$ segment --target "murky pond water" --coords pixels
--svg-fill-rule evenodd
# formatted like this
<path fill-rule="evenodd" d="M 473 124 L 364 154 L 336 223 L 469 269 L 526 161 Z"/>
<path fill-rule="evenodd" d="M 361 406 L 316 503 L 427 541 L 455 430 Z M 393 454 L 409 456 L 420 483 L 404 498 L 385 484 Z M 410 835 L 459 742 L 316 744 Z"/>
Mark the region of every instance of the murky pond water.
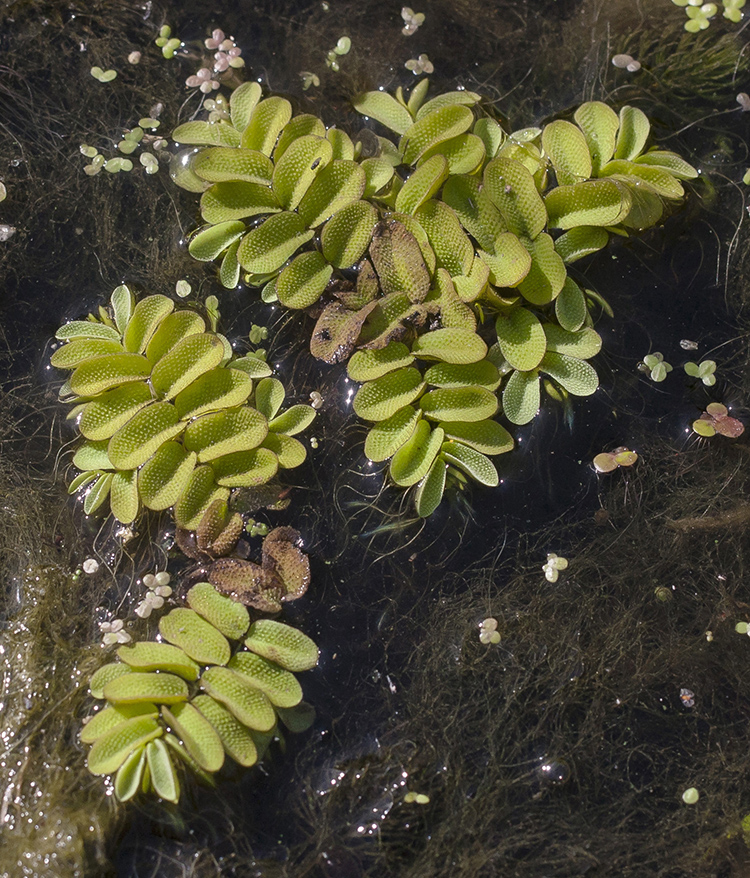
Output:
<path fill-rule="evenodd" d="M 748 117 L 735 97 L 749 85 L 744 30 L 720 13 L 698 34 L 684 32 L 685 11 L 668 1 L 527 0 L 488 4 L 428 0 L 410 34 L 399 4 L 296 2 L 191 3 L 53 0 L 7 3 L 0 15 L 0 179 L 8 193 L 0 205 L 0 497 L 2 592 L 0 642 L 0 876 L 321 876 L 618 876 L 676 878 L 748 875 L 750 859 L 742 821 L 749 812 L 750 643 L 734 626 L 749 621 L 747 436 L 700 438 L 690 426 L 712 401 L 747 421 L 748 380 L 746 186 Z M 224 89 L 248 79 L 354 136 L 363 127 L 350 98 L 368 89 L 410 89 L 417 80 L 404 63 L 428 56 L 432 95 L 459 88 L 479 92 L 511 131 L 567 117 L 585 100 L 637 106 L 650 117 L 654 143 L 679 153 L 701 171 L 683 203 L 649 232 L 620 238 L 573 266 L 574 277 L 606 300 L 614 315 L 597 308 L 599 391 L 565 406 L 547 399 L 532 423 L 513 429 L 517 448 L 498 459 L 499 487 L 454 489 L 428 520 L 363 455 L 366 427 L 355 416 L 344 370 L 311 359 L 307 346 L 314 318 L 264 303 L 249 286 L 223 290 L 213 264 L 192 260 L 185 242 L 199 223 L 198 194 L 174 187 L 165 161 L 150 175 L 135 151 L 132 172 L 86 174 L 82 143 L 111 159 L 124 130 L 155 114 L 165 135 L 199 111 L 202 92 L 184 83 L 204 62 L 203 42 L 216 27 L 233 36 L 247 65 Z M 305 463 L 286 474 L 289 506 L 252 514 L 265 524 L 298 529 L 313 573 L 307 594 L 285 607 L 283 619 L 312 637 L 322 650 L 318 667 L 299 676 L 316 716 L 311 728 L 274 744 L 258 768 L 224 767 L 212 789 L 184 777 L 179 805 L 143 795 L 119 805 L 108 782 L 87 772 L 79 731 L 92 706 L 88 679 L 113 653 L 102 646 L 100 623 L 120 617 L 136 640 L 156 635 L 156 618 L 139 619 L 144 574 L 169 567 L 177 606 L 187 563 L 175 547 L 170 513 L 141 517 L 129 542 L 104 515 L 85 516 L 81 502 L 66 496 L 77 433 L 57 395 L 62 374 L 48 365 L 56 328 L 105 304 L 117 284 L 173 297 L 180 279 L 192 286 L 184 303 L 202 309 L 210 295 L 219 297 L 220 329 L 241 352 L 254 325 L 268 327 L 268 357 L 293 404 L 323 398 Z M 599 475 L 591 460 L 621 445 L 638 452 L 637 464 Z M 675 368 L 656 383 L 637 364 L 657 351 Z M 153 43 L 165 23 L 185 46 L 170 60 Z M 685 375 L 684 362 L 716 361 L 715 385 Z M 550 552 L 569 560 L 554 582 L 541 569 Z M 612 56 L 627 53 L 642 64 L 637 72 L 612 66 Z M 479 641 L 486 619 L 496 619 L 500 642 Z M 259 560 L 260 538 L 244 536 L 245 552 Z M 351 39 L 350 52 L 327 57 L 343 35 Z M 91 76 L 92 66 L 119 74 L 108 83 Z M 100 566 L 92 575 L 80 569 L 92 557 Z"/>

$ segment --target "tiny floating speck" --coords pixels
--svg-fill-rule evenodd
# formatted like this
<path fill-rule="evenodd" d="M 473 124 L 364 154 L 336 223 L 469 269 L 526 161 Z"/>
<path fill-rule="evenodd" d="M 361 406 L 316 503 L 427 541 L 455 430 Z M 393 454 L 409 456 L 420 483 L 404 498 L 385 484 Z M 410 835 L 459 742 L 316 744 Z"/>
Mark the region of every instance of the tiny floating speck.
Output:
<path fill-rule="evenodd" d="M 554 553 L 548 553 L 546 562 L 542 567 L 545 574 L 545 578 L 552 583 L 557 582 L 559 576 L 559 572 L 566 569 L 569 563 L 566 558 L 558 556 Z"/>
<path fill-rule="evenodd" d="M 422 73 L 431 74 L 434 72 L 434 66 L 427 55 L 423 53 L 416 59 L 407 60 L 404 65 L 406 69 L 411 71 L 414 75 L 418 75 Z"/>
<path fill-rule="evenodd" d="M 93 66 L 90 70 L 91 75 L 100 82 L 105 83 L 112 81 L 117 77 L 117 72 L 113 69 L 109 69 L 105 71 L 100 66 Z"/>

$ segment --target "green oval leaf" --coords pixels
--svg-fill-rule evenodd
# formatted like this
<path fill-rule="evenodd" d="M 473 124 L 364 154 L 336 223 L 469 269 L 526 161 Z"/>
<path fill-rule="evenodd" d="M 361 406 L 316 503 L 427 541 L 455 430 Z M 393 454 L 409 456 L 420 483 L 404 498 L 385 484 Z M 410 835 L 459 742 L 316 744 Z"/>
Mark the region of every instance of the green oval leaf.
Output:
<path fill-rule="evenodd" d="M 301 465 L 306 458 L 307 453 L 305 447 L 297 440 L 282 433 L 269 432 L 263 443 L 263 447 L 272 451 L 277 459 L 279 467 L 286 469 L 294 468 Z"/>
<path fill-rule="evenodd" d="M 571 278 L 567 277 L 562 289 L 555 301 L 555 315 L 562 328 L 571 331 L 579 330 L 586 319 L 588 312 L 585 297 L 582 290 Z"/>
<path fill-rule="evenodd" d="M 154 367 L 151 374 L 151 384 L 154 390 L 159 396 L 170 399 L 176 396 L 200 376 L 219 365 L 224 357 L 224 347 L 220 337 L 211 333 L 202 333 L 188 336 L 182 339 L 162 357 Z"/>
<path fill-rule="evenodd" d="M 227 487 L 251 487 L 265 484 L 278 472 L 279 462 L 275 454 L 267 448 L 260 447 L 249 451 L 237 452 L 217 458 L 211 464 L 218 484 Z"/>
<path fill-rule="evenodd" d="M 467 275 L 471 269 L 474 257 L 473 245 L 463 230 L 456 214 L 446 203 L 432 199 L 423 204 L 415 213 L 415 217 L 426 233 L 437 258 L 438 264 L 446 268 L 451 275 Z"/>
<path fill-rule="evenodd" d="M 243 234 L 246 228 L 244 223 L 236 221 L 229 221 L 220 223 L 200 232 L 191 239 L 188 249 L 192 257 L 201 261 L 212 261 Z"/>
<path fill-rule="evenodd" d="M 206 415 L 195 419 L 187 427 L 183 441 L 186 448 L 197 453 L 199 462 L 203 463 L 224 455 L 239 451 L 248 451 L 260 445 L 268 431 L 268 424 L 264 415 L 249 406 Z"/>
<path fill-rule="evenodd" d="M 151 784 L 158 796 L 165 800 L 176 804 L 179 800 L 180 792 L 179 784 L 169 752 L 165 744 L 157 738 L 146 745 L 146 755 L 148 771 Z"/>
<path fill-rule="evenodd" d="M 302 690 L 300 684 L 292 673 L 284 669 L 262 657 L 251 652 L 242 651 L 235 654 L 230 661 L 228 667 L 248 679 L 251 684 L 264 693 L 275 706 L 286 708 L 294 707 L 302 701 Z"/>
<path fill-rule="evenodd" d="M 447 462 L 457 467 L 481 484 L 491 487 L 496 487 L 499 483 L 498 473 L 492 462 L 482 453 L 462 443 L 449 440 L 442 445 L 441 452 Z"/>
<path fill-rule="evenodd" d="M 151 457 L 162 443 L 174 438 L 184 429 L 184 424 L 177 423 L 179 419 L 175 407 L 167 402 L 155 402 L 141 409 L 121 428 L 113 435 L 108 444 L 108 455 L 114 466 L 121 470 L 132 470 L 140 466 Z"/>
<path fill-rule="evenodd" d="M 390 183 L 394 176 L 394 169 L 392 164 L 384 158 L 380 157 L 365 158 L 359 165 L 365 173 L 365 177 L 366 181 L 363 196 L 364 199 L 370 199 L 382 190 Z"/>
<path fill-rule="evenodd" d="M 555 241 L 555 249 L 567 265 L 603 248 L 608 243 L 609 235 L 605 229 L 599 227 L 579 226 L 566 232 Z"/>
<path fill-rule="evenodd" d="M 53 367 L 61 369 L 73 369 L 89 358 L 123 352 L 123 347 L 119 342 L 109 339 L 96 339 L 80 338 L 69 342 L 55 351 L 50 359 L 50 363 Z"/>
<path fill-rule="evenodd" d="M 211 183 L 242 181 L 259 184 L 267 187 L 271 185 L 273 170 L 273 164 L 268 156 L 259 151 L 247 149 L 218 147 L 200 151 L 193 160 L 192 169 L 196 175 Z"/>
<path fill-rule="evenodd" d="M 390 417 L 400 409 L 408 405 L 420 396 L 425 386 L 420 373 L 416 368 L 408 367 L 393 371 L 363 385 L 358 391 L 353 400 L 353 407 L 358 416 L 366 420 L 381 421 Z"/>
<path fill-rule="evenodd" d="M 316 303 L 324 291 L 332 275 L 333 267 L 328 263 L 323 255 L 317 251 L 310 251 L 298 255 L 281 272 L 276 283 L 276 288 L 278 299 L 285 307 L 296 309 L 305 309 Z"/>
<path fill-rule="evenodd" d="M 286 99 L 277 96 L 273 96 L 260 101 L 251 113 L 248 124 L 242 134 L 241 143 L 242 148 L 260 151 L 266 155 L 271 156 L 280 133 L 292 117 L 292 106 Z"/>
<path fill-rule="evenodd" d="M 89 684 L 89 690 L 92 696 L 97 699 L 104 699 L 104 687 L 111 681 L 121 676 L 131 673 L 131 669 L 126 665 L 119 662 L 105 664 L 99 668 L 92 677 Z"/>
<path fill-rule="evenodd" d="M 624 106 L 620 111 L 620 125 L 617 137 L 614 155 L 615 159 L 631 160 L 637 157 L 644 148 L 650 132 L 650 124 L 647 117 L 640 109 L 630 106 Z"/>
<path fill-rule="evenodd" d="M 137 304 L 123 336 L 123 343 L 126 351 L 137 353 L 142 353 L 161 323 L 174 309 L 174 301 L 162 295 L 153 295 L 140 300 Z"/>
<path fill-rule="evenodd" d="M 179 647 L 191 658 L 200 664 L 225 665 L 231 656 L 230 646 L 223 634 L 193 610 L 184 608 L 175 608 L 159 620 L 159 631 L 164 639 Z"/>
<path fill-rule="evenodd" d="M 351 102 L 359 113 L 379 121 L 391 130 L 399 134 L 403 134 L 412 126 L 413 122 L 411 115 L 405 107 L 384 91 L 371 91 L 357 95 Z"/>
<path fill-rule="evenodd" d="M 75 395 L 82 397 L 95 397 L 122 384 L 138 381 L 142 381 L 150 375 L 151 365 L 145 357 L 135 353 L 116 353 L 97 357 L 81 363 L 73 373 L 70 379 L 70 388 Z"/>
<path fill-rule="evenodd" d="M 448 177 L 449 173 L 448 162 L 442 154 L 436 154 L 425 160 L 419 166 L 408 178 L 397 195 L 395 203 L 396 211 L 412 214 L 426 201 L 436 195 L 440 188 Z"/>
<path fill-rule="evenodd" d="M 502 405 L 504 414 L 513 424 L 522 425 L 531 421 L 538 411 L 540 406 L 540 389 L 537 369 L 529 372 L 514 371 L 510 376 L 502 395 Z"/>
<path fill-rule="evenodd" d="M 450 176 L 443 189 L 442 200 L 454 210 L 461 224 L 476 240 L 484 250 L 493 251 L 498 236 L 506 230 L 506 225 L 500 213 L 490 199 L 489 194 L 482 185 L 482 181 L 475 176 Z"/>
<path fill-rule="evenodd" d="M 193 699 L 192 703 L 202 713 L 215 729 L 227 754 L 239 764 L 248 767 L 254 765 L 258 759 L 258 754 L 253 737 L 249 729 L 242 723 L 224 706 L 208 695 L 199 695 Z"/>
<path fill-rule="evenodd" d="M 199 525 L 203 515 L 212 502 L 218 499 L 225 500 L 229 497 L 229 490 L 216 484 L 213 470 L 210 465 L 196 467 L 181 498 L 176 502 L 174 510 L 175 520 L 178 526 L 188 530 L 195 530 Z"/>
<path fill-rule="evenodd" d="M 145 746 L 141 746 L 132 752 L 118 770 L 115 779 L 114 788 L 116 798 L 121 802 L 128 801 L 133 798 L 140 788 L 146 763 L 146 755 Z"/>
<path fill-rule="evenodd" d="M 512 450 L 514 443 L 513 439 L 506 429 L 494 420 L 484 420 L 476 422 L 441 421 L 440 425 L 443 429 L 447 439 L 455 440 L 484 454 L 493 455 L 504 453 Z"/>
<path fill-rule="evenodd" d="M 249 613 L 244 605 L 229 597 L 221 594 L 209 582 L 203 582 L 195 585 L 187 592 L 187 601 L 189 606 L 226 637 L 233 640 L 239 640 L 246 632 L 250 623 Z"/>
<path fill-rule="evenodd" d="M 157 671 L 165 671 L 179 676 L 188 681 L 196 681 L 200 675 L 200 666 L 195 662 L 180 648 L 166 643 L 143 641 L 132 645 L 122 646 L 118 649 L 117 654 L 120 659 L 136 671 L 146 672 Z"/>
<path fill-rule="evenodd" d="M 195 312 L 187 310 L 181 310 L 168 315 L 161 323 L 148 344 L 146 350 L 146 357 L 153 364 L 157 363 L 166 353 L 174 348 L 182 339 L 192 335 L 203 333 L 206 329 L 204 320 Z"/>
<path fill-rule="evenodd" d="M 201 768 L 212 773 L 220 769 L 224 761 L 224 750 L 220 738 L 206 717 L 189 703 L 176 704 L 171 708 L 163 707 L 162 712 L 166 721 L 175 733 L 179 736 L 188 752 Z"/>
<path fill-rule="evenodd" d="M 484 341 L 476 333 L 469 329 L 461 327 L 443 327 L 420 336 L 416 339 L 412 347 L 412 353 L 420 359 L 433 359 L 454 364 L 462 364 L 475 363 L 483 359 L 487 353 L 487 347 Z"/>
<path fill-rule="evenodd" d="M 113 729 L 132 718 L 147 716 L 154 718 L 158 718 L 158 708 L 153 703 L 143 702 L 134 704 L 122 705 L 109 705 L 91 716 L 80 731 L 79 737 L 82 743 L 92 743 Z"/>
<path fill-rule="evenodd" d="M 567 277 L 567 272 L 562 259 L 555 249 L 553 240 L 548 234 L 542 233 L 533 241 L 527 242 L 526 247 L 531 255 L 531 266 L 528 273 L 518 286 L 518 289 L 526 300 L 536 305 L 544 305 L 552 302 L 562 289 Z"/>
<path fill-rule="evenodd" d="M 81 321 L 72 321 L 65 324 L 57 330 L 55 337 L 59 340 L 67 341 L 80 338 L 97 339 L 104 339 L 114 341 L 121 341 L 120 332 L 113 327 L 94 321 L 83 320 Z"/>
<path fill-rule="evenodd" d="M 238 406 L 246 401 L 252 391 L 252 381 L 245 371 L 237 369 L 217 367 L 201 375 L 175 397 L 175 405 L 181 420 L 191 419 L 208 412 Z"/>
<path fill-rule="evenodd" d="M 236 147 L 240 145 L 240 134 L 231 125 L 219 123 L 211 123 L 203 121 L 190 121 L 179 126 L 173 130 L 171 137 L 177 143 L 189 145 L 219 145 L 231 147 Z"/>
<path fill-rule="evenodd" d="M 496 413 L 498 406 L 495 394 L 481 387 L 462 387 L 458 388 L 443 388 L 430 391 L 423 396 L 420 401 L 420 406 L 425 416 L 433 420 L 442 421 L 458 421 L 471 422 L 485 420 Z"/>
<path fill-rule="evenodd" d="M 299 205 L 303 196 L 308 190 L 319 172 L 331 161 L 333 152 L 331 144 L 326 138 L 313 135 L 305 135 L 294 140 L 286 150 L 281 158 L 277 159 L 273 175 L 273 190 L 281 205 L 288 210 L 293 210 Z"/>
<path fill-rule="evenodd" d="M 355 352 L 349 360 L 347 367 L 348 374 L 351 379 L 358 382 L 363 382 L 376 379 L 396 369 L 411 365 L 414 360 L 414 356 L 405 344 L 393 341 L 380 350 L 362 350 Z"/>
<path fill-rule="evenodd" d="M 344 208 L 359 201 L 364 192 L 366 181 L 365 173 L 356 162 L 339 159 L 335 159 L 320 171 L 299 204 L 298 213 L 309 228 L 316 228 Z"/>
<path fill-rule="evenodd" d="M 291 407 L 281 414 L 275 417 L 269 424 L 269 430 L 276 433 L 281 433 L 290 436 L 296 435 L 304 430 L 315 420 L 316 412 L 311 406 L 299 404 Z"/>
<path fill-rule="evenodd" d="M 522 371 L 531 371 L 541 362 L 547 347 L 545 332 L 539 319 L 530 310 L 520 307 L 507 314 L 500 314 L 496 321 L 496 330 L 500 349 L 504 357 L 513 368 Z"/>
<path fill-rule="evenodd" d="M 445 487 L 447 468 L 445 460 L 442 455 L 438 454 L 425 477 L 419 484 L 415 493 L 415 505 L 418 516 L 425 518 L 432 514 L 439 505 L 442 499 Z"/>
<path fill-rule="evenodd" d="M 315 643 L 306 635 L 297 629 L 283 623 L 268 619 L 259 619 L 251 624 L 245 644 L 249 650 L 279 665 L 283 668 L 296 673 L 313 668 L 318 662 L 319 652 Z"/>
<path fill-rule="evenodd" d="M 107 499 L 109 495 L 113 478 L 113 473 L 106 473 L 100 475 L 98 479 L 93 483 L 86 493 L 84 501 L 84 512 L 88 515 L 93 514 Z"/>
<path fill-rule="evenodd" d="M 256 82 L 245 82 L 232 91 L 229 100 L 231 120 L 233 126 L 238 132 L 242 133 L 248 125 L 253 112 L 262 95 L 261 86 Z"/>
<path fill-rule="evenodd" d="M 486 359 L 475 363 L 454 365 L 441 362 L 430 367 L 424 374 L 424 380 L 428 384 L 440 387 L 482 386 L 489 390 L 494 390 L 499 386 L 501 379 L 497 367 Z"/>
<path fill-rule="evenodd" d="M 169 441 L 161 445 L 155 453 L 142 467 L 138 476 L 138 488 L 142 501 L 147 508 L 158 511 L 166 509 L 175 504 L 186 488 L 196 463 L 196 455 L 185 450 L 180 443 Z"/>
<path fill-rule="evenodd" d="M 95 775 L 107 775 L 116 771 L 133 751 L 163 734 L 163 729 L 152 716 L 139 716 L 121 723 L 98 739 L 91 748 L 87 760 L 87 766 L 90 772 Z"/>
<path fill-rule="evenodd" d="M 566 390 L 570 393 L 579 396 L 585 396 L 593 394 L 598 388 L 598 377 L 594 368 L 584 360 L 558 353 L 548 352 L 540 365 L 540 369 L 552 377 Z"/>
<path fill-rule="evenodd" d="M 356 201 L 340 210 L 324 225 L 321 235 L 321 245 L 323 254 L 326 260 L 337 268 L 349 268 L 361 259 L 370 243 L 378 218 L 377 210 L 366 201 Z"/>
<path fill-rule="evenodd" d="M 240 244 L 237 256 L 240 263 L 246 271 L 258 274 L 264 274 L 276 271 L 305 243 L 313 237 L 313 232 L 306 229 L 303 220 L 294 212 L 283 212 L 269 217 L 259 226 L 245 235 Z"/>
<path fill-rule="evenodd" d="M 489 162 L 484 171 L 484 185 L 491 200 L 498 209 L 510 231 L 533 240 L 544 228 L 547 221 L 547 212 L 531 172 L 520 161 L 501 156 Z"/>
<path fill-rule="evenodd" d="M 79 426 L 82 435 L 89 439 L 98 441 L 108 439 L 140 409 L 152 400 L 151 390 L 146 383 L 130 383 L 101 394 L 98 398 L 87 404 L 83 410 Z"/>
<path fill-rule="evenodd" d="M 591 155 L 585 137 L 579 128 L 571 123 L 563 120 L 557 120 L 544 127 L 542 135 L 542 147 L 554 167 L 558 183 L 562 185 L 573 184 L 592 177 L 592 164 Z"/>
<path fill-rule="evenodd" d="M 372 462 L 382 462 L 392 457 L 410 438 L 414 433 L 417 424 L 422 414 L 411 406 L 407 405 L 397 411 L 388 418 L 380 421 L 370 430 L 366 438 L 364 448 L 365 454 Z"/>
<path fill-rule="evenodd" d="M 576 357 L 580 359 L 589 359 L 600 352 L 602 344 L 602 339 L 596 331 L 589 327 L 573 332 L 552 324 L 544 324 L 544 330 L 547 341 L 547 350 Z"/>
<path fill-rule="evenodd" d="M 251 182 L 222 182 L 211 185 L 201 196 L 201 215 L 207 223 L 220 224 L 239 220 L 247 217 L 280 212 L 282 208 L 273 190 L 268 185 Z"/>
<path fill-rule="evenodd" d="M 274 162 L 278 163 L 291 144 L 298 139 L 307 135 L 314 135 L 321 138 L 326 138 L 326 129 L 321 119 L 311 114 L 300 114 L 289 121 L 282 131 L 273 153 Z"/>
<path fill-rule="evenodd" d="M 526 277 L 531 269 L 532 259 L 530 252 L 516 235 L 510 232 L 498 234 L 493 246 L 495 252 L 489 253 L 480 250 L 479 257 L 488 267 L 489 273 L 489 280 L 497 287 L 513 288 L 518 286 Z"/>
<path fill-rule="evenodd" d="M 448 104 L 425 113 L 404 132 L 399 145 L 403 155 L 404 164 L 413 164 L 429 149 L 436 144 L 450 139 L 467 131 L 472 125 L 474 121 L 474 115 L 468 107 L 458 104 Z"/>
<path fill-rule="evenodd" d="M 114 517 L 123 524 L 129 524 L 133 522 L 138 514 L 140 506 L 137 479 L 137 473 L 132 471 L 114 473 L 110 489 L 110 508 Z"/>
<path fill-rule="evenodd" d="M 592 159 L 592 175 L 597 176 L 601 167 L 611 159 L 615 148 L 616 136 L 620 123 L 619 118 L 610 107 L 600 101 L 593 101 L 582 104 L 576 111 L 574 115 L 575 121 L 581 129 L 586 140 Z"/>
<path fill-rule="evenodd" d="M 276 716 L 268 697 L 249 682 L 243 675 L 224 667 L 211 667 L 205 671 L 201 679 L 201 687 L 206 693 L 225 706 L 242 723 L 249 728 L 261 731 L 269 731 L 275 726 Z"/>
<path fill-rule="evenodd" d="M 123 704 L 147 701 L 159 704 L 170 704 L 187 700 L 189 694 L 187 683 L 181 678 L 175 675 L 167 673 L 156 673 L 132 672 L 109 681 L 103 688 L 104 697 L 109 701 L 115 704 Z"/>
<path fill-rule="evenodd" d="M 427 421 L 421 420 L 417 424 L 412 436 L 396 451 L 392 458 L 389 470 L 391 477 L 395 483 L 401 486 L 411 486 L 424 478 L 436 457 L 444 440 L 444 433 L 440 427 L 432 428 Z"/>

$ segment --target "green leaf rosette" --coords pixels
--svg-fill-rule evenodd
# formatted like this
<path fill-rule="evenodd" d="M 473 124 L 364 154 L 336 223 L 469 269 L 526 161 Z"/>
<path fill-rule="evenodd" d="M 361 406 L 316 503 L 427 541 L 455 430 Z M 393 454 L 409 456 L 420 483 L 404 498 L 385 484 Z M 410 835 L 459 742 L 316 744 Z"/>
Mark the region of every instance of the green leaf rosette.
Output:
<path fill-rule="evenodd" d="M 134 521 L 141 509 L 163 510 L 173 507 L 178 526 L 194 530 L 212 501 L 228 498 L 233 487 L 263 485 L 281 469 L 299 466 L 307 456 L 304 446 L 291 436 L 308 426 L 316 414 L 309 406 L 293 406 L 284 417 L 278 414 L 286 393 L 265 361 L 252 357 L 234 358 L 228 340 L 207 328 L 203 317 L 191 310 L 176 310 L 171 298 L 153 294 L 138 301 L 125 285 L 112 292 L 110 306 L 89 319 L 67 323 L 56 334 L 62 344 L 51 357 L 51 365 L 72 372 L 61 390 L 61 398 L 72 405 L 83 440 L 72 461 L 80 473 L 70 484 L 70 492 L 83 491 L 85 513 L 92 514 L 108 501 L 113 515 L 125 525 Z"/>

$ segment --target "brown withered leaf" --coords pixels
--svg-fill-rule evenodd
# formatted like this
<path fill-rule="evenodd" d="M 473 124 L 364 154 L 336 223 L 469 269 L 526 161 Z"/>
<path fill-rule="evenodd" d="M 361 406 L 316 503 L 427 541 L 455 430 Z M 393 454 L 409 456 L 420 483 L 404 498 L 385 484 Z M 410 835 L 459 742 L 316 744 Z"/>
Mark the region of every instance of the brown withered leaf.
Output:
<path fill-rule="evenodd" d="M 430 275 L 417 240 L 402 223 L 392 219 L 380 220 L 375 228 L 369 251 L 384 294 L 405 292 L 412 303 L 418 303 L 424 300 L 430 288 Z"/>
<path fill-rule="evenodd" d="M 273 480 L 263 485 L 239 488 L 234 493 L 232 499 L 232 507 L 240 512 L 253 513 L 263 508 L 276 511 L 285 510 L 291 502 L 289 495 L 290 489 Z"/>
<path fill-rule="evenodd" d="M 310 350 L 314 357 L 330 364 L 335 364 L 346 360 L 354 349 L 364 321 L 377 304 L 374 300 L 357 311 L 351 311 L 340 302 L 332 302 L 326 305 L 315 326 L 310 343 Z"/>
<path fill-rule="evenodd" d="M 301 538 L 299 532 L 290 527 L 278 527 L 269 532 L 263 543 L 262 550 L 262 566 L 267 587 L 276 582 L 281 592 L 281 601 L 290 601 L 300 597 L 306 592 L 310 582 L 310 571 L 309 558 L 300 548 Z"/>
<path fill-rule="evenodd" d="M 392 293 L 377 300 L 376 304 L 362 329 L 357 347 L 368 349 L 383 349 L 390 341 L 400 341 L 412 330 L 420 329 L 425 325 L 430 315 L 439 311 L 439 303 L 433 302 L 413 303 L 405 292 Z"/>
<path fill-rule="evenodd" d="M 265 575 L 262 567 L 254 562 L 233 558 L 218 559 L 208 570 L 208 581 L 224 594 L 234 598 L 245 604 L 262 612 L 275 613 L 281 610 L 280 596 L 274 588 L 269 589 L 265 587 Z"/>
<path fill-rule="evenodd" d="M 211 557 L 216 558 L 228 555 L 235 548 L 244 528 L 244 523 L 238 512 L 230 516 L 229 507 L 226 500 L 216 499 L 206 510 L 196 531 L 197 548 Z"/>
<path fill-rule="evenodd" d="M 350 310 L 357 311 L 378 297 L 379 293 L 379 285 L 376 273 L 370 261 L 364 258 L 357 267 L 357 275 L 356 290 L 351 283 L 347 287 L 341 286 L 333 290 L 333 295 Z"/>

